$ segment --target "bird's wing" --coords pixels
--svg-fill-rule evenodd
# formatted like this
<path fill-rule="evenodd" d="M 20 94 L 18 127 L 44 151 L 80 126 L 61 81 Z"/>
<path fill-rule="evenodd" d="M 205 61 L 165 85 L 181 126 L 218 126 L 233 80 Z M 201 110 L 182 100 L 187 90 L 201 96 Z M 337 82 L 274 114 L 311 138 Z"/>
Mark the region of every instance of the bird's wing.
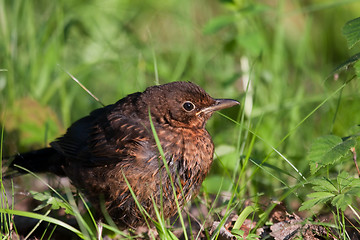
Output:
<path fill-rule="evenodd" d="M 76 122 L 69 128 L 64 136 L 51 143 L 51 146 L 61 153 L 71 161 L 81 161 L 84 166 L 96 166 L 110 164 L 133 159 L 137 153 L 145 154 L 144 158 L 152 157 L 153 153 L 153 140 L 144 126 L 140 121 L 134 120 L 137 118 L 130 118 L 119 113 L 108 111 L 103 108 L 95 111 L 88 116 L 81 119 Z"/>

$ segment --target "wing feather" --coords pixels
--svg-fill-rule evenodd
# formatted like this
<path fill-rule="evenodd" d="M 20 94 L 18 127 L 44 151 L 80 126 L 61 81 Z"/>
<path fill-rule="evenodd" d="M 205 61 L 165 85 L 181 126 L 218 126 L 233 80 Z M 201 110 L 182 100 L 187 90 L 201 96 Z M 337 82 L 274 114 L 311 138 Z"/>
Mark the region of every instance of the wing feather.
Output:
<path fill-rule="evenodd" d="M 150 149 L 149 157 L 152 157 L 152 139 L 150 139 L 144 124 L 134 118 L 130 118 L 115 110 L 112 104 L 106 107 L 96 110 L 89 115 L 75 122 L 67 131 L 65 135 L 52 142 L 51 146 L 66 157 L 70 161 L 81 161 L 84 166 L 97 166 L 120 162 L 121 161 L 127 161 L 135 158 L 135 152 L 148 152 Z M 140 149 L 145 147 L 147 151 Z M 149 156 L 143 156 L 146 158 Z"/>

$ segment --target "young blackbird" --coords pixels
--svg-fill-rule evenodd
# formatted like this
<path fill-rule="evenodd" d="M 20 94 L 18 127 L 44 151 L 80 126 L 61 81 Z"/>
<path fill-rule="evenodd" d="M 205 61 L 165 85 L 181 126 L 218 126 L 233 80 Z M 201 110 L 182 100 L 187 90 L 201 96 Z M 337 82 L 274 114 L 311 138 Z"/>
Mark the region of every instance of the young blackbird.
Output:
<path fill-rule="evenodd" d="M 161 203 L 164 217 L 169 218 L 177 212 L 175 196 L 182 207 L 194 195 L 198 193 L 200 187 L 212 164 L 214 147 L 211 137 L 205 128 L 205 124 L 214 111 L 231 107 L 238 104 L 238 101 L 227 99 L 215 99 L 211 97 L 200 87 L 190 82 L 173 82 L 167 84 L 149 87 L 143 92 L 133 93 L 115 103 L 93 111 L 87 116 L 77 121 L 71 125 L 63 136 L 50 143 L 50 147 L 17 155 L 9 167 L 21 174 L 26 172 L 14 166 L 19 165 L 33 172 L 48 172 L 67 177 L 71 180 L 72 184 L 82 191 L 98 212 L 101 213 L 100 204 L 104 204 L 106 210 L 117 225 L 121 228 L 129 227 L 134 228 L 145 224 L 145 219 L 135 202 L 124 178 L 126 178 L 138 201 L 153 219 L 157 217 L 154 208 L 154 201 L 160 210 Z M 171 186 L 171 182 L 156 144 L 149 119 L 149 112 L 158 137 L 160 141 L 175 189 L 175 195 Z"/>

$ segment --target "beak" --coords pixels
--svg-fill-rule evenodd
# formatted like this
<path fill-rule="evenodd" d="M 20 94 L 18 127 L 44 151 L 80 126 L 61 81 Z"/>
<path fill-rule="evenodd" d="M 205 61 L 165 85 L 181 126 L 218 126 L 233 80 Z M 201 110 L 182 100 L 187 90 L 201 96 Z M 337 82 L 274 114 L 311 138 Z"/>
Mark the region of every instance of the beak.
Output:
<path fill-rule="evenodd" d="M 212 113 L 212 112 L 224 109 L 229 108 L 233 106 L 241 104 L 238 101 L 230 99 L 215 99 L 215 103 L 211 106 L 202 109 L 195 115 L 199 115 L 201 113 Z"/>

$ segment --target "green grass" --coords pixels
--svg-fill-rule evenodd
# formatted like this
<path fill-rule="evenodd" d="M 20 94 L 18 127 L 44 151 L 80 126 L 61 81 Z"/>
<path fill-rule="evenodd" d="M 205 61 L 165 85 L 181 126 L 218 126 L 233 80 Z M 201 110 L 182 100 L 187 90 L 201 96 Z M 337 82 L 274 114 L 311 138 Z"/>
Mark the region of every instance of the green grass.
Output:
<path fill-rule="evenodd" d="M 349 50 L 342 32 L 343 24 L 359 15 L 360 5 L 357 1 L 330 0 L 290 1 L 205 1 L 105 1 L 50 1 L 0 0 L 0 121 L 4 126 L 4 139 L 1 143 L 3 156 L 43 146 L 62 134 L 72 122 L 101 106 L 70 78 L 66 71 L 72 74 L 105 104 L 110 104 L 132 92 L 143 91 L 147 86 L 179 80 L 196 82 L 214 97 L 238 99 L 242 103 L 240 113 L 235 107 L 214 115 L 207 125 L 216 146 L 216 157 L 212 168 L 195 203 L 207 205 L 212 217 L 224 223 L 227 215 L 233 211 L 240 214 L 246 206 L 244 201 L 251 201 L 254 207 L 269 199 L 283 201 L 289 212 L 297 211 L 312 190 L 304 179 L 310 180 L 322 174 L 330 178 L 343 171 L 356 174 L 352 161 L 342 161 L 316 175 L 311 175 L 307 155 L 311 145 L 318 137 L 330 134 L 344 137 L 358 132 L 360 95 L 359 80 L 355 79 L 344 84 L 352 74 L 351 70 L 341 74 L 338 81 L 328 75 L 350 56 L 359 51 L 359 47 Z M 1 213 L 15 214 L 10 203 L 18 200 L 12 194 L 2 198 Z M 267 214 L 273 209 L 270 205 L 255 213 L 258 222 L 267 222 Z M 17 190 L 9 182 L 1 181 L 2 194 Z M 350 206 L 359 213 L 359 203 L 358 199 Z M 200 222 L 212 225 L 205 215 Z M 302 212 L 306 216 L 312 216 L 315 211 Z M 86 228 L 81 234 L 88 235 Z M 331 211 L 325 206 L 323 211 Z M 43 220 L 50 220 L 44 215 Z M 7 198 L 9 205 L 4 204 Z"/>

